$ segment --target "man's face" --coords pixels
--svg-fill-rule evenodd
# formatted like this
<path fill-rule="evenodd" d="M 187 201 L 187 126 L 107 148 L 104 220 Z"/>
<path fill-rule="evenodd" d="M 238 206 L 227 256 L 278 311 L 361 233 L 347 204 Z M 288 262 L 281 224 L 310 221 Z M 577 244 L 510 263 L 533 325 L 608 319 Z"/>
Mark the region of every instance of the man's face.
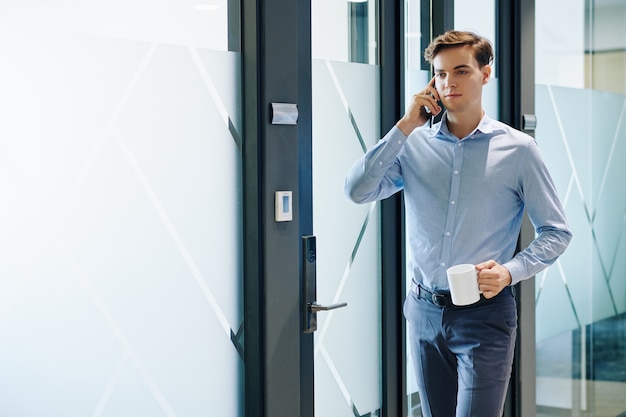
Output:
<path fill-rule="evenodd" d="M 442 103 L 449 112 L 459 112 L 477 110 L 482 110 L 482 86 L 488 82 L 491 68 L 488 64 L 480 69 L 469 45 L 444 49 L 434 57 L 433 62 L 435 77 L 435 86 L 441 98 Z"/>

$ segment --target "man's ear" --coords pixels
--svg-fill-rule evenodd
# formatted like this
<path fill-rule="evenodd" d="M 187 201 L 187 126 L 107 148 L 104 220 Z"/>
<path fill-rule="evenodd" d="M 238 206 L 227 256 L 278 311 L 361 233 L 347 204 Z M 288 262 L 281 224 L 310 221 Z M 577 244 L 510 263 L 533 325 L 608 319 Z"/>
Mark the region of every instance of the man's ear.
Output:
<path fill-rule="evenodd" d="M 490 78 L 491 71 L 492 69 L 490 65 L 485 65 L 482 69 L 483 81 L 483 85 L 488 83 L 488 82 Z"/>

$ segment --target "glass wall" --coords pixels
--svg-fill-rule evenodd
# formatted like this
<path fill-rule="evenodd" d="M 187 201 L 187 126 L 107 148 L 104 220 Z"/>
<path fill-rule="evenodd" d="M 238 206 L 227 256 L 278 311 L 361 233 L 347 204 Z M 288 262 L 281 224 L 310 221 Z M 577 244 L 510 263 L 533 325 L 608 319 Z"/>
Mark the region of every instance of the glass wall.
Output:
<path fill-rule="evenodd" d="M 228 23 L 234 12 L 224 0 L 211 1 L 79 0 L 7 0 L 0 3 L 0 189 L 0 373 L 0 415 L 7 416 L 242 416 L 241 187 L 241 96 L 239 80 L 241 57 L 237 51 L 238 35 Z"/>
<path fill-rule="evenodd" d="M 381 336 L 381 304 L 380 225 L 378 204 L 356 205 L 345 198 L 343 190 L 345 176 L 352 164 L 380 139 L 380 78 L 377 63 L 377 1 L 314 0 L 312 4 L 313 166 L 313 209 L 314 233 L 317 237 L 317 299 L 322 304 L 348 302 L 347 308 L 318 314 L 318 329 L 314 336 L 315 374 L 315 410 L 317 416 L 380 416 L 382 407 Z"/>
<path fill-rule="evenodd" d="M 551 267 L 538 276 L 536 282 L 537 416 L 622 416 L 626 410 L 626 266 L 626 133 L 626 70 L 626 2 L 614 0 L 536 0 L 536 137 L 563 200 L 574 238 L 566 253 Z M 568 19 L 554 19 L 566 11 Z"/>

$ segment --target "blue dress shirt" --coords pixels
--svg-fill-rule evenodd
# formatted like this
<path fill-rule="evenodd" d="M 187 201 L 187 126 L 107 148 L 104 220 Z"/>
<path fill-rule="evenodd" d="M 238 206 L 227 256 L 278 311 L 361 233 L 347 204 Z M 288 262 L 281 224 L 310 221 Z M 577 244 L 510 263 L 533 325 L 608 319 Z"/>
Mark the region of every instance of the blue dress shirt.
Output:
<path fill-rule="evenodd" d="M 404 189 L 405 210 L 408 244 L 409 270 L 414 280 L 432 289 L 448 289 L 446 270 L 449 266 L 464 263 L 476 264 L 492 259 L 506 267 L 510 271 L 513 284 L 536 274 L 551 264 L 563 253 L 572 237 L 554 184 L 532 137 L 485 115 L 475 130 L 460 140 L 448 131 L 445 113 L 441 121 L 431 127 L 418 128 L 407 137 L 395 126 L 381 140 L 353 165 L 346 178 L 345 195 L 358 204 L 384 199 Z M 536 229 L 536 236 L 529 246 L 514 256 L 524 209 Z"/>

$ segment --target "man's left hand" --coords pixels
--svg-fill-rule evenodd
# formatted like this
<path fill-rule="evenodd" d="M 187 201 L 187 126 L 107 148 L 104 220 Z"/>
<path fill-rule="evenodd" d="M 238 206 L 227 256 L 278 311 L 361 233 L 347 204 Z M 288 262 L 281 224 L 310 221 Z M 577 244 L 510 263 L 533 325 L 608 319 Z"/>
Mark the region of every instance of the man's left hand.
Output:
<path fill-rule="evenodd" d="M 475 265 L 477 271 L 478 277 L 479 288 L 487 299 L 494 297 L 502 291 L 507 286 L 511 284 L 512 280 L 511 275 L 508 269 L 493 260 L 491 260 Z"/>

